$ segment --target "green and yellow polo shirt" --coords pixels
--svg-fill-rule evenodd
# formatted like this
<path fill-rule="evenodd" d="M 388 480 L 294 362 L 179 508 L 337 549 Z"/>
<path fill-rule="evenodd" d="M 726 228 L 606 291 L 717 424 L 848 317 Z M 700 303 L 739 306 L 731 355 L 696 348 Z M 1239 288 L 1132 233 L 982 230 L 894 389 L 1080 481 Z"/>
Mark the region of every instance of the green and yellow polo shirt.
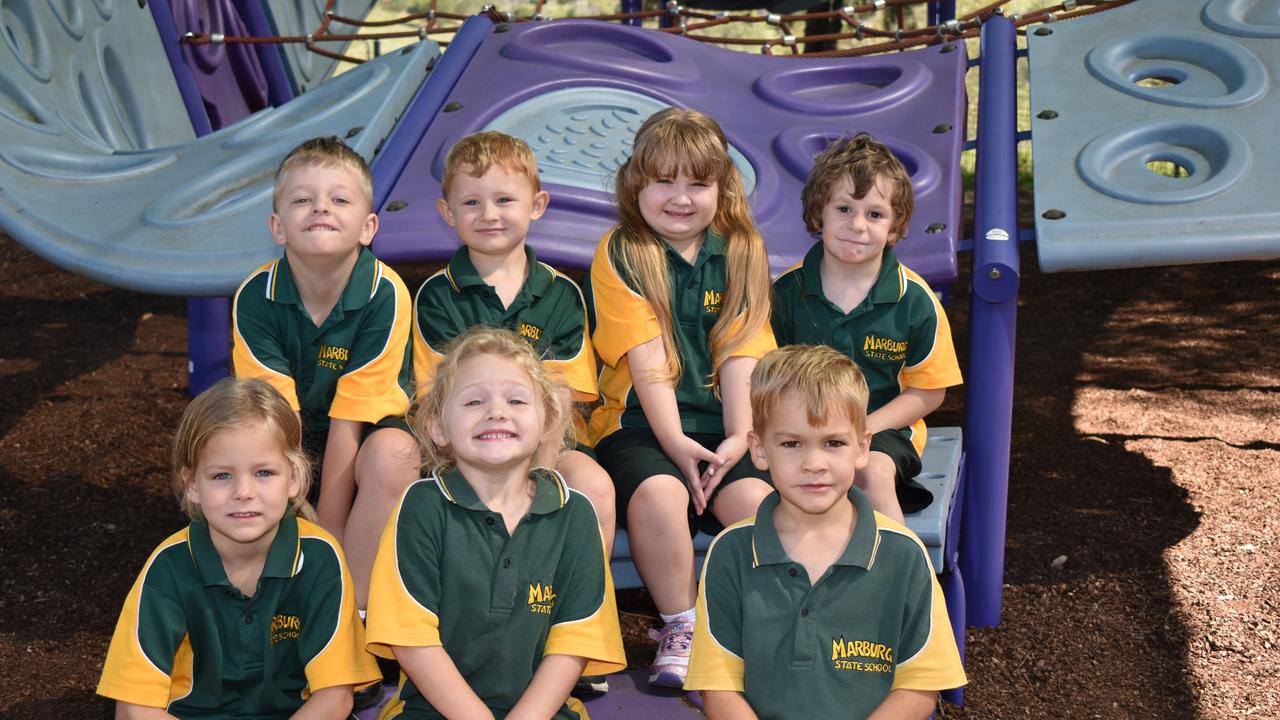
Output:
<path fill-rule="evenodd" d="M 725 529 L 708 548 L 699 589 L 693 647 L 685 689 L 741 691 L 760 719 L 867 717 L 894 688 L 933 691 L 963 686 L 965 677 L 941 591 L 922 543 L 910 530 L 873 510 L 867 497 L 854 486 L 848 494 L 857 511 L 857 523 L 845 551 L 825 575 L 812 584 L 804 566 L 789 559 L 776 532 L 772 515 L 780 500 L 776 491 L 763 501 L 756 516 Z"/>
<path fill-rule="evenodd" d="M 331 418 L 371 423 L 407 413 L 410 397 L 410 304 L 408 291 L 398 274 L 362 247 L 341 298 L 320 327 L 315 325 L 302 302 L 287 256 L 256 269 L 239 287 L 233 302 L 233 361 L 236 377 L 258 377 L 272 384 L 301 414 L 305 433 L 326 433 Z"/>
<path fill-rule="evenodd" d="M 827 344 L 854 359 L 866 377 L 870 391 L 868 412 L 876 411 L 910 387 L 925 389 L 947 388 L 962 382 L 946 314 L 933 291 L 919 275 L 902 265 L 891 248 L 884 249 L 879 276 L 863 302 L 846 314 L 823 293 L 820 268 L 824 253 L 821 241 L 810 248 L 802 262 L 782 274 L 773 284 L 772 325 L 779 344 Z M 919 453 L 923 452 L 927 433 L 923 418 L 904 430 Z"/>
<path fill-rule="evenodd" d="M 316 525 L 287 513 L 269 549 L 256 594 L 247 598 L 228 579 L 205 522 L 196 522 L 166 539 L 151 555 L 127 597 L 115 630 L 97 691 L 100 695 L 134 704 L 161 708 L 181 718 L 289 718 L 314 691 L 333 686 L 366 684 L 381 679 L 375 660 L 364 649 L 364 630 L 358 616 L 350 576 L 336 539 Z"/>
<path fill-rule="evenodd" d="M 626 667 L 613 586 L 595 511 L 584 495 L 570 490 L 557 472 L 537 467 L 529 476 L 536 488 L 531 508 L 512 534 L 507 533 L 502 515 L 487 508 L 457 469 L 422 479 L 409 487 L 399 501 L 382 536 L 372 575 L 367 618 L 367 648 L 380 656 L 392 657 L 390 646 L 443 646 L 472 689 L 499 718 L 515 706 L 545 655 L 558 654 L 587 658 L 586 674 L 606 674 Z M 382 717 L 440 718 L 412 681 L 402 676 L 400 689 Z M 580 720 L 586 712 L 566 705 L 554 716 L 561 720 Z"/>
<path fill-rule="evenodd" d="M 415 384 L 420 394 L 429 386 L 448 343 L 468 328 L 477 325 L 487 325 L 509 329 L 533 344 L 549 369 L 562 377 L 583 401 L 592 401 L 597 397 L 595 355 L 587 335 L 586 304 L 581 290 L 575 282 L 545 263 L 538 262 L 533 249 L 525 245 L 528 273 L 525 283 L 509 307 L 504 308 L 494 287 L 486 283 L 475 268 L 465 246 L 459 248 L 446 267 L 425 281 L 414 298 L 413 348 Z"/>
<path fill-rule="evenodd" d="M 600 393 L 604 403 L 592 413 L 587 432 L 593 446 L 618 429 L 648 426 L 632 382 L 626 352 L 661 335 L 661 330 L 650 302 L 638 292 L 629 272 L 624 268 L 618 247 L 620 231 L 616 228 L 604 235 L 592 261 L 587 291 L 592 343 L 604 363 L 600 376 Z M 675 390 L 683 432 L 724 434 L 722 406 L 709 384 L 712 368 L 709 335 L 721 312 L 721 302 L 726 287 L 725 240 L 709 230 L 693 264 L 688 263 L 677 251 L 665 245 L 676 344 L 680 352 L 684 370 Z M 777 346 L 767 323 L 757 334 L 736 351 L 735 355 L 759 358 Z"/>

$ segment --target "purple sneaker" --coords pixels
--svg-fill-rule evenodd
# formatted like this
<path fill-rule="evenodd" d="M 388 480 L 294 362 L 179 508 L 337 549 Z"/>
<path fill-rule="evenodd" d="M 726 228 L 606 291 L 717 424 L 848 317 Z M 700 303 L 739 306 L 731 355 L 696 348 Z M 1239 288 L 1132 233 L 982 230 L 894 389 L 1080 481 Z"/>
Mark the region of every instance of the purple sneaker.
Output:
<path fill-rule="evenodd" d="M 649 636 L 659 644 L 655 658 L 650 668 L 649 684 L 655 686 L 681 688 L 687 674 L 692 642 L 693 626 L 691 622 L 668 622 L 661 630 L 649 630 Z"/>

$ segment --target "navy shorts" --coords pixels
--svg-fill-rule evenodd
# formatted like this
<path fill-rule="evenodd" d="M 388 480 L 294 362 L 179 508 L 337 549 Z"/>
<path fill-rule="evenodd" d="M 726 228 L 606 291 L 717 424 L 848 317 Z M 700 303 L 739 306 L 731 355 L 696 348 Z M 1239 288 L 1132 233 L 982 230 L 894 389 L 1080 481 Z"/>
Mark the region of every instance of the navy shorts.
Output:
<path fill-rule="evenodd" d="M 922 510 L 932 502 L 933 497 L 929 490 L 914 479 L 922 470 L 921 459 L 911 441 L 903 431 L 890 429 L 878 432 L 872 436 L 870 450 L 888 455 L 896 467 L 895 489 L 903 514 L 911 514 Z"/>
<path fill-rule="evenodd" d="M 656 437 L 649 428 L 623 428 L 609 435 L 596 445 L 595 452 L 598 462 L 611 477 L 615 486 L 617 507 L 617 519 L 619 526 L 625 528 L 629 501 L 642 483 L 650 477 L 664 474 L 683 479 L 683 473 L 666 455 Z M 771 483 L 769 473 L 755 468 L 747 452 L 729 471 L 707 500 L 709 507 L 723 488 L 743 478 L 755 477 Z M 713 535 L 724 529 L 709 510 L 700 516 L 695 514 L 691 499 L 688 512 L 691 536 L 700 531 Z M 711 433 L 685 433 L 692 439 L 712 451 L 725 439 L 723 435 Z"/>

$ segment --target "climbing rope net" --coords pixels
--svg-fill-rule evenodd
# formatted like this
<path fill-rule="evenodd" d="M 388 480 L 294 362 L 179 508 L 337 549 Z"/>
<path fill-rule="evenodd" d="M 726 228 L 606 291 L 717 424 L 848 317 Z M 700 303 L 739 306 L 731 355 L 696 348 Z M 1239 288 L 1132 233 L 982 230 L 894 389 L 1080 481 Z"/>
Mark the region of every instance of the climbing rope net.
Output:
<path fill-rule="evenodd" d="M 840 0 L 817 0 L 820 9 L 797 13 L 748 12 L 742 13 L 701 9 L 670 0 L 662 7 L 573 18 L 656 26 L 659 31 L 685 36 L 694 40 L 748 50 L 754 48 L 765 55 L 802 55 L 809 57 L 857 56 L 894 51 L 978 36 L 983 21 L 1002 11 L 1013 0 L 998 0 L 943 23 L 911 28 L 914 15 L 907 12 L 911 6 L 925 6 L 929 0 L 882 0 L 836 7 Z M 361 63 L 364 59 L 328 49 L 321 44 L 389 40 L 401 38 L 433 39 L 443 47 L 469 15 L 437 10 L 437 0 L 430 0 L 427 10 L 378 21 L 347 17 L 332 12 L 336 0 L 328 0 L 319 27 L 304 36 L 236 36 L 217 33 L 187 33 L 181 40 L 188 44 L 303 44 L 311 52 L 344 62 Z M 1063 0 L 1047 7 L 1007 16 L 1020 28 L 1101 12 L 1134 0 Z M 543 15 L 546 0 L 537 0 L 528 16 L 486 5 L 480 10 L 497 22 L 525 22 L 554 19 Z M 732 25 L 760 28 L 759 37 L 721 36 L 708 31 Z M 335 24 L 363 29 L 357 33 L 334 32 Z M 412 29 L 381 29 L 408 25 Z"/>

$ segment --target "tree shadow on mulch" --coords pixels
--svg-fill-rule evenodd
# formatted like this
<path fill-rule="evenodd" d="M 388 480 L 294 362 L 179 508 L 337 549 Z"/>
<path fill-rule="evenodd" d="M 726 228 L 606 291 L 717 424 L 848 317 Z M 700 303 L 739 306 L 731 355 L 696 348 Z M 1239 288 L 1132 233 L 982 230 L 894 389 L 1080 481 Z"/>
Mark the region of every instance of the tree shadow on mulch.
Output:
<path fill-rule="evenodd" d="M 1193 718 L 1197 711 L 1188 660 L 1189 634 L 1174 600 L 1164 553 L 1196 530 L 1201 518 L 1169 470 L 1126 448 L 1125 443 L 1152 435 L 1081 433 L 1076 419 L 1088 411 L 1086 387 L 1152 393 L 1191 389 L 1276 391 L 1249 381 L 1237 368 L 1280 361 L 1274 342 L 1244 340 L 1245 330 L 1253 319 L 1280 317 L 1275 265 L 1261 263 L 1048 275 L 1038 273 L 1032 247 L 1023 250 L 1023 278 L 1019 312 L 1003 621 L 998 628 L 969 630 L 967 668 L 971 681 L 965 709 L 949 708 L 948 718 L 1073 717 Z M 950 312 L 957 338 L 967 338 L 968 297 L 959 297 Z M 960 424 L 964 405 L 950 397 L 936 424 Z M 1254 409 L 1259 424 L 1273 421 L 1274 407 Z M 1244 446 L 1262 449 L 1275 444 L 1256 440 Z M 1214 438 L 1212 426 L 1204 427 L 1204 438 Z M 1192 442 L 1202 438 L 1179 436 L 1172 440 Z"/>

